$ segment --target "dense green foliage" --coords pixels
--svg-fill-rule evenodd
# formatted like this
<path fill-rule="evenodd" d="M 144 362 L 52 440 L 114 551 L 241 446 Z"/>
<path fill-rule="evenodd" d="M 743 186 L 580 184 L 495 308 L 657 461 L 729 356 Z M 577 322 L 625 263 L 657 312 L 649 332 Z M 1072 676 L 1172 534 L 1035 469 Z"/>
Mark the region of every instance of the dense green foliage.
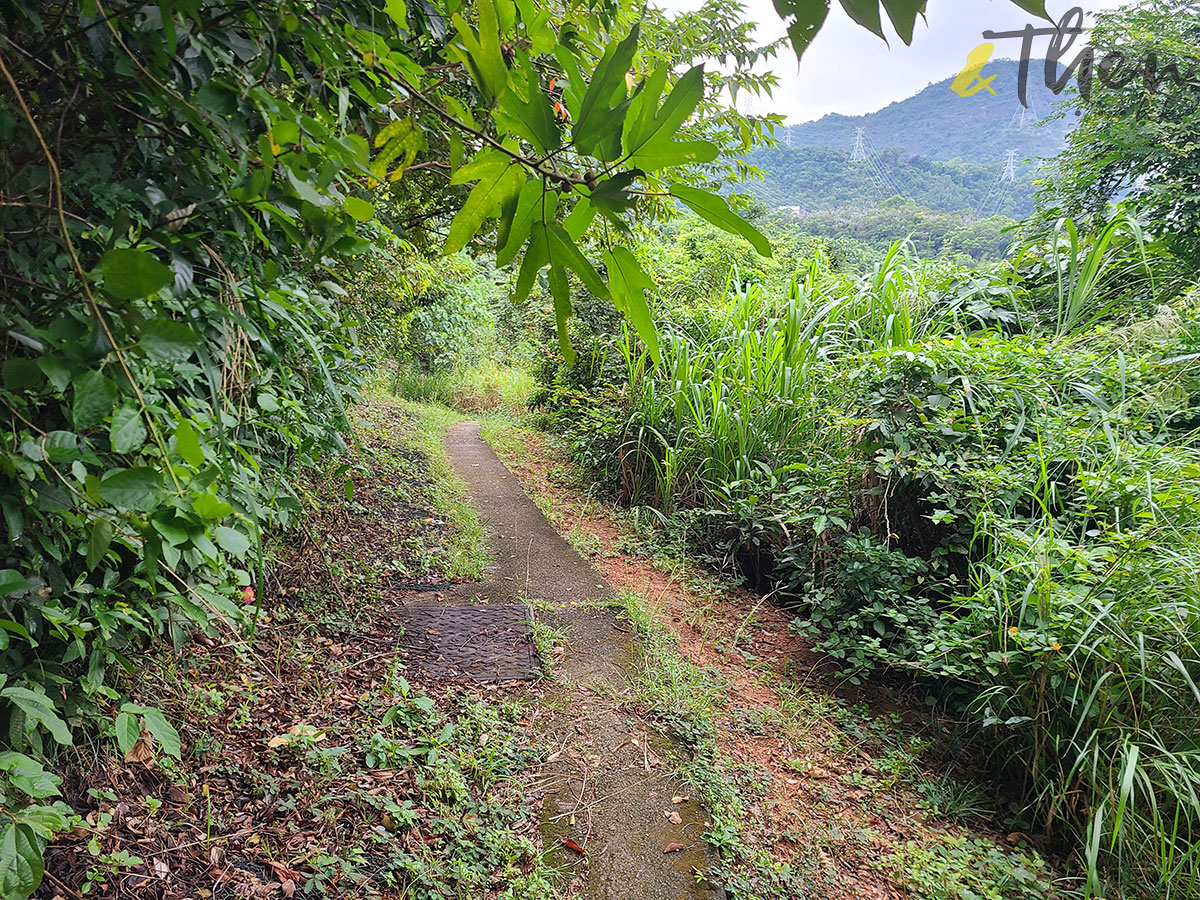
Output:
<path fill-rule="evenodd" d="M 1200 157 L 1196 137 L 1200 129 L 1200 111 L 1195 100 L 1200 90 L 1200 20 L 1194 3 L 1187 0 L 1151 0 L 1102 16 L 1090 38 L 1098 59 L 1105 60 L 1100 87 L 1080 102 L 1082 118 L 1039 198 L 1047 222 L 1061 215 L 1104 220 L 1111 199 L 1128 191 L 1127 205 L 1168 238 L 1174 252 L 1194 265 L 1200 262 Z"/>
<path fill-rule="evenodd" d="M 293 478 L 344 444 L 345 410 L 366 364 L 357 329 L 373 352 L 402 342 L 427 367 L 463 354 L 481 299 L 437 279 L 493 280 L 468 263 L 443 262 L 423 289 L 408 285 L 377 321 L 347 289 L 379 271 L 408 272 L 405 245 L 495 250 L 497 266 L 515 268 L 517 298 L 545 294 L 567 359 L 573 281 L 623 316 L 656 356 L 657 340 L 646 295 L 651 283 L 634 249 L 634 213 L 662 216 L 681 206 L 769 255 L 767 239 L 731 210 L 714 188 L 749 168 L 742 158 L 780 120 L 739 114 L 723 99 L 741 89 L 768 93 L 775 79 L 751 71 L 780 48 L 757 46 L 738 6 L 713 1 L 682 17 L 610 3 L 559 8 L 518 0 L 317 4 L 168 0 L 161 3 L 0 1 L 0 279 L 4 357 L 0 378 L 7 432 L 0 453 L 0 502 L 6 529 L 0 554 L 0 733 L 3 737 L 0 896 L 26 897 L 42 879 L 42 847 L 71 817 L 46 801 L 57 789 L 38 761 L 86 730 L 132 748 L 141 727 L 169 754 L 180 752 L 176 735 L 154 709 L 124 705 L 116 676 L 149 641 L 221 632 L 237 644 L 253 638 L 263 574 L 262 534 L 303 513 Z M 883 11 L 906 42 L 925 3 L 912 0 L 841 0 L 851 19 L 880 34 Z M 794 48 L 803 49 L 824 23 L 830 5 L 819 0 L 780 0 Z"/>
<path fill-rule="evenodd" d="M 980 219 L 967 212 L 940 212 L 894 196 L 878 206 L 867 208 L 846 208 L 796 215 L 779 214 L 776 218 L 802 233 L 821 238 L 845 247 L 862 269 L 867 269 L 881 261 L 890 246 L 897 241 L 910 240 L 916 251 L 924 258 L 940 256 L 966 262 L 996 262 L 1003 258 L 1016 240 L 1013 232 L 1017 224 L 1013 219 L 998 215 Z"/>
<path fill-rule="evenodd" d="M 830 271 L 818 255 L 784 293 L 753 285 L 709 306 L 664 309 L 662 368 L 654 369 L 631 336 L 595 345 L 587 375 L 561 376 L 544 400 L 594 478 L 630 503 L 656 506 L 692 551 L 744 575 L 799 611 L 798 624 L 855 679 L 879 667 L 901 670 L 926 683 L 937 701 L 968 714 L 1025 800 L 1026 827 L 1079 836 L 1098 888 L 1097 860 L 1110 860 L 1119 879 L 1195 885 L 1199 870 L 1193 837 L 1200 818 L 1194 745 L 1200 671 L 1200 609 L 1192 585 L 1200 532 L 1194 502 L 1200 453 L 1195 437 L 1200 321 L 1194 291 L 1157 306 L 1129 286 L 1150 283 L 1140 230 L 1119 220 L 1101 234 L 1074 242 L 1066 229 L 1055 247 L 1031 246 L 994 272 L 978 273 L 941 263 L 918 263 L 898 244 L 873 274 L 860 278 Z"/>
<path fill-rule="evenodd" d="M 968 163 L 958 159 L 943 162 L 921 156 L 911 156 L 900 148 L 889 148 L 860 162 L 852 161 L 849 150 L 829 148 L 788 148 L 780 146 L 755 152 L 748 159 L 765 174 L 762 181 L 749 181 L 745 187 L 770 207 L 797 207 L 801 214 L 835 209 L 873 207 L 897 195 L 929 209 L 947 212 L 971 209 L 976 217 L 997 214 L 1023 218 L 1033 211 L 1034 169 L 1021 165 L 1014 184 L 1001 183 L 1003 159 L 990 164 Z"/>
<path fill-rule="evenodd" d="M 103 711 L 121 699 L 113 676 L 145 641 L 221 631 L 240 642 L 256 620 L 253 585 L 261 586 L 261 534 L 293 521 L 302 510 L 292 478 L 342 443 L 344 400 L 359 376 L 362 358 L 353 326 L 364 319 L 338 284 L 375 253 L 396 256 L 396 236 L 431 216 L 450 216 L 448 250 L 465 247 L 497 212 L 504 220 L 497 243 L 520 268 L 526 294 L 555 247 L 550 283 L 563 321 L 567 267 L 649 329 L 636 263 L 615 242 L 643 190 L 668 191 L 729 229 L 754 236 L 717 196 L 692 186 L 731 171 L 717 157 L 748 145 L 767 122 L 724 113 L 711 97 L 741 76 L 707 76 L 695 64 L 672 86 L 674 68 L 721 49 L 757 59 L 735 10 L 704 19 L 706 42 L 665 44 L 666 16 L 646 16 L 646 45 L 617 9 L 580 10 L 550 26 L 551 10 L 503 2 L 480 4 L 468 25 L 458 7 L 282 4 L 254 9 L 225 4 L 4 4 L 0 109 L 0 284 L 5 292 L 2 385 L 7 434 L 0 456 L 0 501 L 6 528 L 0 555 L 0 732 L 14 753 L 4 770 L 6 803 L 23 794 L 36 802 L 54 793 L 44 780 L 28 791 L 32 757 L 71 743 L 78 726 L 128 736 Z M 0 825 L 0 843 L 21 845 L 0 872 L 4 897 L 25 895 L 40 881 L 40 846 L 66 820 L 36 803 Z M 420 302 L 400 303 L 396 315 L 424 316 L 441 339 L 416 348 L 430 366 L 462 348 L 456 327 L 472 317 L 453 269 L 441 267 Z M 577 245 L 596 213 L 621 276 L 604 280 Z M 635 54 L 642 77 L 626 83 Z M 384 329 L 365 329 L 377 346 Z"/>

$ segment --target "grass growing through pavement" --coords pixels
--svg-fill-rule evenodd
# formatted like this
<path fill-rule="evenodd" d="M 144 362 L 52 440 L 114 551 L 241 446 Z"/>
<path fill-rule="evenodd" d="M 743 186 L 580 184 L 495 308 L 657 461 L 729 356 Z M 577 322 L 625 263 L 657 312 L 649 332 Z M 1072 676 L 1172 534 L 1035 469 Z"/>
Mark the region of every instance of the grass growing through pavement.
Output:
<path fill-rule="evenodd" d="M 473 580 L 480 578 L 488 561 L 483 528 L 477 513 L 465 498 L 465 483 L 452 468 L 442 442 L 442 437 L 446 428 L 465 420 L 462 415 L 444 406 L 409 402 L 402 405 L 414 413 L 416 425 L 411 438 L 413 447 L 423 455 L 429 470 L 428 498 L 435 510 L 451 525 L 444 573 L 449 577 Z"/>
<path fill-rule="evenodd" d="M 676 637 L 657 619 L 644 598 L 630 590 L 619 593 L 623 611 L 636 630 L 642 642 L 629 682 L 634 704 L 666 730 L 684 741 L 688 754 L 672 760 L 712 817 L 704 839 L 721 853 L 722 866 L 717 876 L 733 900 L 775 900 L 811 894 L 820 876 L 816 868 L 797 869 L 790 861 L 776 858 L 754 842 L 743 827 L 747 811 L 733 763 L 718 747 L 716 721 L 724 713 L 726 688 L 720 673 L 695 665 L 680 654 Z"/>

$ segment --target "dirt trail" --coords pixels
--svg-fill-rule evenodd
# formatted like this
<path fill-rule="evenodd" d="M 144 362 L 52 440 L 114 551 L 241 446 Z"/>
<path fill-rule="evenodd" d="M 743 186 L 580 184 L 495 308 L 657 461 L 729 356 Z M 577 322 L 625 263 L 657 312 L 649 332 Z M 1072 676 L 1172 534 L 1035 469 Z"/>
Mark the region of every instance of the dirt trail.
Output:
<path fill-rule="evenodd" d="M 444 595 L 449 603 L 529 601 L 542 621 L 566 632 L 565 654 L 553 665 L 562 695 L 546 737 L 552 749 L 546 771 L 542 816 L 544 840 L 576 873 L 576 896 L 601 900 L 695 900 L 724 897 L 723 891 L 696 876 L 716 861 L 701 838 L 706 812 L 690 799 L 676 804 L 672 799 L 688 793 L 666 763 L 671 744 L 621 707 L 619 699 L 626 687 L 624 666 L 636 660 L 636 639 L 620 624 L 610 603 L 616 592 L 555 529 L 480 436 L 478 423 L 467 422 L 448 429 L 444 442 L 452 463 L 467 484 L 469 499 L 486 522 L 488 546 L 493 562 L 482 583 L 458 586 Z M 581 856 L 563 842 L 572 841 L 586 852 Z"/>

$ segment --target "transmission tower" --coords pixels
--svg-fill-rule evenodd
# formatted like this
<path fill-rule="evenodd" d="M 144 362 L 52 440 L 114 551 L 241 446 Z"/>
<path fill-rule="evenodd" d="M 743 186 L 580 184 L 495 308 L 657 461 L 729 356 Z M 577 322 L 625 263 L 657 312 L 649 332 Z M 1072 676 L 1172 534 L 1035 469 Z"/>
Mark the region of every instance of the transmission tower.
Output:
<path fill-rule="evenodd" d="M 786 146 L 790 148 L 793 147 L 792 126 L 784 126 L 784 134 Z"/>
<path fill-rule="evenodd" d="M 1016 181 L 1016 171 L 1018 152 L 1017 150 L 1009 150 L 1006 155 L 1005 166 L 1001 179 L 1003 182 L 1012 183 Z"/>
<path fill-rule="evenodd" d="M 867 155 L 865 139 L 865 129 L 860 127 L 856 129 L 854 142 L 851 153 L 851 161 L 856 162 L 860 162 L 867 159 Z"/>

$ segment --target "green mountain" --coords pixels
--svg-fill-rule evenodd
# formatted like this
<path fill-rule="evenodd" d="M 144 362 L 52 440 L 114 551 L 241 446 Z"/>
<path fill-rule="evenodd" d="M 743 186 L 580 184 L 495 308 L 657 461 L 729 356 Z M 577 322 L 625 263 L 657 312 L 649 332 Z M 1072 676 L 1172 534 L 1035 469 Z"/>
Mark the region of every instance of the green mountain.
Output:
<path fill-rule="evenodd" d="M 1023 109 L 1018 99 L 1018 61 L 1000 60 L 987 64 L 984 73 L 997 76 L 992 83 L 995 95 L 985 89 L 965 99 L 951 90 L 953 77 L 929 86 L 914 96 L 863 116 L 827 115 L 819 120 L 791 126 L 777 135 L 783 145 L 794 147 L 827 147 L 852 152 L 858 128 L 864 130 L 865 149 L 869 153 L 899 146 L 911 156 L 921 155 L 939 160 L 961 159 L 973 164 L 1000 166 L 1009 150 L 1017 150 L 1019 160 L 1054 156 L 1064 147 L 1064 136 L 1074 123 L 1073 114 L 1053 121 L 1046 121 L 1061 99 L 1044 86 L 1044 63 L 1038 59 L 1030 62 L 1028 83 L 1029 110 Z"/>
<path fill-rule="evenodd" d="M 751 154 L 747 161 L 764 173 L 764 179 L 746 182 L 742 187 L 806 233 L 849 242 L 877 251 L 896 239 L 910 236 L 926 253 L 964 253 L 978 260 L 999 256 L 1009 240 L 1005 227 L 1031 214 L 1040 160 L 1060 152 L 1075 116 L 1052 117 L 1061 100 L 1045 87 L 1042 60 L 1029 63 L 1028 109 L 1018 101 L 1019 62 L 1000 59 L 984 67 L 995 94 L 983 89 L 969 98 L 954 93 L 951 77 L 871 114 L 859 116 L 832 115 L 776 132 L 781 145 Z"/>

